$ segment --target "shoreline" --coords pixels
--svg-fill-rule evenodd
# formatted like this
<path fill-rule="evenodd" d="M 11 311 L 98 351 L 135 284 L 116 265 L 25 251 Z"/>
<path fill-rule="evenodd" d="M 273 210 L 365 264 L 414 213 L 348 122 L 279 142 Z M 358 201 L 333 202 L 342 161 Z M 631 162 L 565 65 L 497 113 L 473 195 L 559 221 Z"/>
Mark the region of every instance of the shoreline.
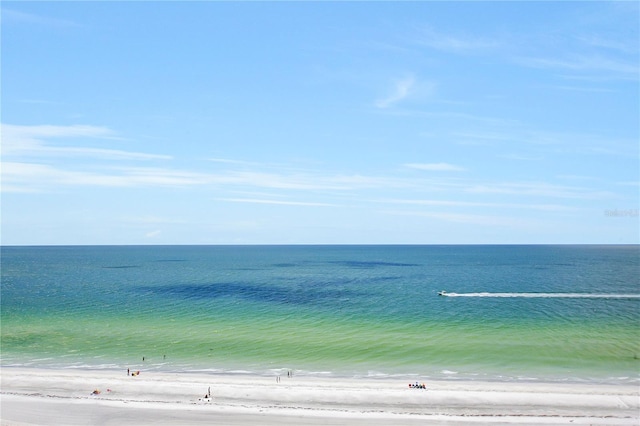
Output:
<path fill-rule="evenodd" d="M 0 425 L 7 426 L 54 424 L 58 425 L 103 424 L 203 424 L 215 421 L 226 424 L 344 424 L 348 425 L 419 424 L 467 425 L 472 424 L 561 424 L 636 425 L 640 422 L 640 390 L 637 385 L 617 385 L 562 383 L 528 383 L 431 380 L 425 383 L 426 389 L 409 388 L 407 380 L 391 378 L 329 378 L 310 376 L 277 377 L 219 374 L 142 371 L 139 376 L 127 376 L 126 371 L 77 369 L 54 369 L 3 367 L 0 371 Z M 210 388 L 212 398 L 204 398 Z"/>
<path fill-rule="evenodd" d="M 132 371 L 140 369 L 155 374 L 176 374 L 189 375 L 265 378 L 286 375 L 289 370 L 299 377 L 304 377 L 310 380 L 318 379 L 345 380 L 399 381 L 462 382 L 502 383 L 509 384 L 589 385 L 612 386 L 640 386 L 640 374 L 636 371 L 596 372 L 592 370 L 576 371 L 570 374 L 565 371 L 534 369 L 527 371 L 520 370 L 516 373 L 513 369 L 503 368 L 498 375 L 497 371 L 487 372 L 482 364 L 474 368 L 437 367 L 427 368 L 423 373 L 416 370 L 391 373 L 387 370 L 371 368 L 350 369 L 346 368 L 326 369 L 304 366 L 293 369 L 289 367 L 276 367 L 272 365 L 245 367 L 236 364 L 228 365 L 221 365 L 217 368 L 210 368 L 211 362 L 189 363 L 173 360 L 160 362 L 157 356 L 131 362 L 97 363 L 95 358 L 67 363 L 59 362 L 49 362 L 56 358 L 39 358 L 26 361 L 15 358 L 0 357 L 0 369 L 14 370 L 18 369 L 33 370 L 31 369 L 70 371 L 121 372 L 129 367 Z"/>

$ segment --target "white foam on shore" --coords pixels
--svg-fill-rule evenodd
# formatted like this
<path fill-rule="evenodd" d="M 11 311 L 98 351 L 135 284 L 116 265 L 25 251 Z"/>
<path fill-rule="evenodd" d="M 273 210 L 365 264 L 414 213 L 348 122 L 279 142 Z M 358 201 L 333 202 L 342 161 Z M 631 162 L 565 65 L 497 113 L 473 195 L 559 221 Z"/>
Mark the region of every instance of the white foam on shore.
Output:
<path fill-rule="evenodd" d="M 58 370 L 3 368 L 1 372 L 2 424 L 51 424 L 52 414 L 58 410 L 60 420 L 56 423 L 69 425 L 90 423 L 115 424 L 109 418 L 127 419 L 123 424 L 168 424 L 167 417 L 158 415 L 158 410 L 170 410 L 173 423 L 208 424 L 217 422 L 231 424 L 414 424 L 443 418 L 443 424 L 494 423 L 513 423 L 544 424 L 578 424 L 583 420 L 590 420 L 584 424 L 639 424 L 640 396 L 637 386 L 497 382 L 425 381 L 427 390 L 409 388 L 406 382 L 399 379 L 363 378 L 359 379 L 283 376 L 278 380 L 274 377 L 236 375 L 214 375 L 187 373 L 164 373 L 143 371 L 136 377 L 127 376 L 125 371 L 85 370 Z M 212 402 L 202 403 L 210 387 Z M 227 417 L 231 412 L 240 413 L 232 420 Z M 95 389 L 101 392 L 92 396 Z"/>

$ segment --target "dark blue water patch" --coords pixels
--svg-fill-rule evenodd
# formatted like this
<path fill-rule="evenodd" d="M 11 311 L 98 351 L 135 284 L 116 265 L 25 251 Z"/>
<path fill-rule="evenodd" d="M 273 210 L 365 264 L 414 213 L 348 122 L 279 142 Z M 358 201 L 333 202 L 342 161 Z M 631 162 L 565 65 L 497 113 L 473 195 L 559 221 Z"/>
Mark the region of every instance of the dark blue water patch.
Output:
<path fill-rule="evenodd" d="M 113 266 L 104 266 L 101 268 L 106 269 L 128 269 L 139 268 L 142 266 L 138 265 L 117 265 Z"/>
<path fill-rule="evenodd" d="M 323 262 L 321 262 L 314 260 L 300 260 L 296 262 L 289 261 L 285 262 L 280 262 L 272 263 L 271 266 L 275 268 L 284 268 L 307 267 L 315 267 L 322 266 Z"/>
<path fill-rule="evenodd" d="M 254 267 L 239 267 L 237 268 L 228 268 L 236 271 L 263 271 L 268 270 L 268 268 Z"/>
<path fill-rule="evenodd" d="M 419 264 L 409 263 L 392 262 L 378 261 L 360 261 L 346 260 L 344 261 L 330 261 L 327 263 L 335 264 L 347 267 L 363 269 L 367 269 L 381 267 L 413 267 L 420 266 Z"/>
<path fill-rule="evenodd" d="M 189 260 L 185 259 L 159 259 L 154 261 L 154 262 L 161 263 L 183 262 L 187 262 Z"/>
<path fill-rule="evenodd" d="M 149 294 L 156 294 L 162 296 L 174 298 L 206 300 L 224 298 L 237 298 L 255 302 L 302 305 L 321 305 L 332 304 L 361 296 L 361 292 L 333 286 L 298 286 L 294 288 L 287 288 L 275 286 L 264 286 L 241 282 L 221 282 L 206 284 L 182 284 L 159 286 L 150 286 L 140 287 L 139 291 Z"/>

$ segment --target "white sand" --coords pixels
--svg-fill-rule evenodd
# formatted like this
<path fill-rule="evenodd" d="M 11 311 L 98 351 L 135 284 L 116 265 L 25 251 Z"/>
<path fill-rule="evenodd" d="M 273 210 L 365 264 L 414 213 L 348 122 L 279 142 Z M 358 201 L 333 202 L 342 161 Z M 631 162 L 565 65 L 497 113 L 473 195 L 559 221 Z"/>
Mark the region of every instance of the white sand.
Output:
<path fill-rule="evenodd" d="M 344 379 L 295 376 L 291 378 L 282 375 L 279 384 L 277 378 L 179 373 L 142 372 L 138 377 L 127 376 L 125 371 L 63 370 L 2 368 L 1 372 L 0 413 L 1 425 L 140 425 L 152 424 L 301 425 L 406 425 L 420 424 L 443 425 L 506 424 L 531 425 L 640 425 L 640 389 L 636 386 L 590 385 L 535 383 L 428 382 L 426 390 L 409 388 L 407 381 L 386 379 Z M 203 399 L 210 386 L 212 400 Z M 102 391 L 97 395 L 90 394 L 96 389 Z"/>

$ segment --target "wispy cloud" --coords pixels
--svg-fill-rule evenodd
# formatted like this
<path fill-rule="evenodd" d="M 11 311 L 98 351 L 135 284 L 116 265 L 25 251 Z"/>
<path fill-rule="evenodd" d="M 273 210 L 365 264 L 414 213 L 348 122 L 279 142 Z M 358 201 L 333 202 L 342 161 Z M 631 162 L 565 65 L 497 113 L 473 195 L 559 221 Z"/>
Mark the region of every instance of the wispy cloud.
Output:
<path fill-rule="evenodd" d="M 638 142 L 631 139 L 615 138 L 596 133 L 580 132 L 553 132 L 535 129 L 525 125 L 501 125 L 496 127 L 501 131 L 493 132 L 482 131 L 461 133 L 455 132 L 448 136 L 441 137 L 452 139 L 455 144 L 467 146 L 476 146 L 503 147 L 504 152 L 497 154 L 498 158 L 533 161 L 540 160 L 563 153 L 568 153 L 584 155 L 600 155 L 621 156 L 633 158 L 638 158 Z M 506 152 L 512 151 L 517 147 L 518 152 Z"/>
<path fill-rule="evenodd" d="M 423 28 L 417 38 L 416 43 L 422 46 L 438 50 L 457 54 L 483 52 L 492 50 L 502 45 L 502 42 L 494 39 L 469 35 L 456 35 L 439 32 L 431 28 Z"/>
<path fill-rule="evenodd" d="M 467 174 L 449 174 L 468 170 L 463 166 L 444 162 L 406 163 L 402 167 L 430 173 L 412 173 L 410 177 L 381 172 L 380 174 L 340 173 L 296 167 L 273 167 L 274 164 L 216 158 L 199 164 L 199 170 L 149 166 L 149 160 L 165 158 L 161 156 L 107 150 L 103 152 L 93 148 L 67 147 L 56 155 L 73 156 L 75 148 L 85 155 L 96 156 L 105 161 L 94 163 L 83 161 L 49 161 L 51 152 L 35 159 L 31 151 L 48 150 L 50 138 L 111 138 L 115 135 L 109 128 L 89 126 L 3 126 L 3 130 L 8 129 L 12 140 L 10 159 L 3 155 L 2 174 L 2 192 L 60 192 L 82 187 L 127 188 L 201 188 L 217 200 L 234 203 L 280 205 L 285 206 L 332 207 L 344 205 L 345 199 L 361 205 L 373 202 L 370 194 L 394 193 L 403 198 L 381 201 L 386 203 L 456 209 L 477 208 L 498 208 L 531 209 L 543 211 L 562 211 L 565 206 L 544 199 L 612 199 L 614 194 L 585 186 L 559 185 L 547 182 L 492 182 L 474 177 L 466 178 Z M 423 199 L 425 192 L 451 195 L 451 200 Z M 146 162 L 122 162 L 122 157 Z M 532 200 L 530 204 L 521 201 L 523 196 Z M 221 170 L 213 162 L 226 165 Z"/>
<path fill-rule="evenodd" d="M 106 127 L 83 125 L 59 126 L 46 125 L 26 126 L 2 124 L 1 128 L 2 134 L 2 153 L 4 157 L 19 156 L 23 158 L 27 156 L 47 156 L 88 157 L 112 159 L 126 159 L 145 160 L 170 159 L 171 156 L 136 152 L 105 148 L 97 148 L 71 145 L 61 146 L 49 141 L 53 139 L 78 139 L 82 138 L 120 140 L 113 131 Z"/>
<path fill-rule="evenodd" d="M 26 104 L 37 105 L 61 105 L 61 102 L 39 99 L 22 99 L 18 100 L 18 102 Z"/>
<path fill-rule="evenodd" d="M 24 12 L 13 9 L 8 9 L 3 7 L 1 13 L 1 20 L 3 25 L 10 24 L 28 24 L 60 28 L 71 27 L 80 27 L 81 25 L 75 22 L 69 20 L 56 18 Z"/>
<path fill-rule="evenodd" d="M 208 161 L 216 163 L 218 163 L 230 165 L 241 165 L 254 166 L 261 163 L 259 163 L 241 160 L 228 159 L 220 158 L 209 158 Z"/>
<path fill-rule="evenodd" d="M 640 187 L 640 181 L 623 181 L 621 182 L 617 182 L 617 185 L 624 186 L 636 186 Z"/>
<path fill-rule="evenodd" d="M 380 109 L 389 109 L 409 100 L 414 102 L 424 101 L 432 98 L 437 86 L 436 82 L 428 80 L 421 80 L 412 75 L 410 75 L 394 80 L 392 86 L 387 95 L 375 100 L 374 105 Z"/>
<path fill-rule="evenodd" d="M 598 179 L 592 176 L 579 175 L 561 174 L 563 175 L 559 175 L 555 176 L 559 179 L 562 179 L 576 181 L 591 181 L 596 180 Z"/>
<path fill-rule="evenodd" d="M 298 206 L 328 207 L 333 207 L 337 205 L 328 203 L 315 202 L 295 201 L 264 199 L 234 198 L 219 198 L 220 201 L 240 203 L 265 204 L 281 205 Z"/>
<path fill-rule="evenodd" d="M 157 167 L 131 167 L 141 161 L 145 163 L 159 160 L 163 161 L 170 160 L 170 156 L 108 148 L 115 143 L 122 144 L 125 140 L 105 126 L 79 125 L 64 126 L 46 125 L 31 126 L 2 124 L 2 193 L 47 193 L 64 192 L 83 187 L 125 188 L 138 187 L 178 187 L 198 185 L 208 181 L 208 176 L 196 173 Z"/>
<path fill-rule="evenodd" d="M 394 83 L 394 87 L 389 95 L 383 98 L 379 99 L 375 102 L 375 107 L 383 109 L 388 108 L 407 98 L 411 93 L 412 89 L 415 84 L 415 78 L 410 76 L 399 80 Z"/>
<path fill-rule="evenodd" d="M 498 226 L 521 227 L 531 222 L 531 220 L 525 218 L 509 216 L 470 214 L 451 212 L 414 211 L 388 211 L 387 214 L 402 216 L 407 216 L 420 217 L 461 224 L 489 226 L 493 227 Z"/>
<path fill-rule="evenodd" d="M 603 49 L 624 54 L 636 55 L 638 52 L 637 42 L 634 42 L 633 38 L 629 37 L 625 39 L 619 39 L 608 38 L 595 34 L 589 34 L 587 35 L 582 35 L 575 37 L 581 42 L 589 46 Z"/>
<path fill-rule="evenodd" d="M 394 178 L 353 174 L 332 174 L 310 170 L 305 172 L 266 172 L 258 170 L 228 170 L 214 173 L 155 167 L 129 166 L 104 166 L 97 168 L 90 165 L 55 165 L 30 162 L 17 162 L 4 161 L 2 169 L 2 191 L 7 192 L 59 191 L 64 187 L 98 186 L 103 187 L 176 187 L 207 186 L 211 188 L 222 188 L 226 191 L 268 188 L 281 191 L 330 191 L 335 193 L 363 189 L 400 187 L 409 185 L 409 182 Z"/>
<path fill-rule="evenodd" d="M 31 192 L 56 191 L 62 190 L 62 186 L 71 187 L 91 186 L 108 187 L 131 187 L 170 186 L 174 187 L 200 185 L 211 181 L 209 176 L 197 173 L 176 170 L 156 168 L 125 168 L 109 169 L 100 171 L 62 168 L 44 164 L 12 162 L 2 162 L 2 192 Z"/>
<path fill-rule="evenodd" d="M 530 196 L 560 198 L 581 199 L 605 199 L 614 197 L 614 194 L 606 191 L 599 191 L 589 188 L 558 185 L 541 182 L 516 182 L 508 183 L 484 184 L 470 185 L 464 190 L 469 193 L 480 194 L 500 194 L 507 195 Z"/>
<path fill-rule="evenodd" d="M 515 203 L 493 202 L 479 202 L 452 200 L 418 199 L 383 199 L 377 201 L 381 203 L 391 204 L 414 205 L 436 207 L 484 207 L 494 209 L 517 209 L 543 211 L 566 211 L 575 210 L 575 207 L 557 204 Z"/>
<path fill-rule="evenodd" d="M 470 132 L 456 132 L 452 133 L 452 136 L 455 140 L 457 144 L 462 145 L 485 146 L 490 146 L 499 143 L 513 141 L 515 136 L 513 133 L 509 133 L 483 130 L 482 131 Z"/>
<path fill-rule="evenodd" d="M 610 89 L 593 87 L 575 86 L 559 85 L 554 86 L 548 86 L 551 88 L 557 90 L 576 92 L 597 93 L 615 93 L 615 90 Z"/>
<path fill-rule="evenodd" d="M 403 166 L 413 169 L 428 171 L 444 171 L 448 172 L 453 171 L 463 171 L 467 170 L 463 167 L 447 163 L 408 163 Z"/>
<path fill-rule="evenodd" d="M 624 78 L 637 80 L 640 70 L 638 64 L 619 60 L 612 59 L 598 55 L 576 55 L 571 57 L 565 58 L 525 57 L 517 59 L 520 64 L 528 67 L 544 69 L 553 69 L 578 72 L 604 72 L 612 76 L 616 76 Z"/>
<path fill-rule="evenodd" d="M 284 172 L 280 173 L 256 171 L 230 171 L 212 176 L 213 182 L 262 188 L 293 190 L 317 190 L 346 191 L 370 188 L 387 188 L 407 185 L 402 180 L 393 178 L 355 174 L 332 174 L 324 172 L 311 171 L 292 173 Z"/>
<path fill-rule="evenodd" d="M 183 219 L 165 217 L 149 215 L 142 216 L 126 216 L 121 218 L 122 223 L 141 225 L 139 224 L 148 225 L 153 225 L 176 224 L 183 224 L 188 222 Z"/>
<path fill-rule="evenodd" d="M 156 230 L 148 232 L 145 235 L 146 238 L 155 238 L 159 236 L 162 232 L 161 230 Z"/>
<path fill-rule="evenodd" d="M 414 108 L 400 108 L 379 109 L 386 112 L 384 114 L 411 117 L 420 117 L 437 120 L 443 120 L 470 123 L 475 125 L 494 126 L 503 126 L 507 127 L 516 125 L 521 123 L 517 120 L 501 117 L 495 117 L 478 114 L 468 113 L 450 110 L 445 110 L 437 107 L 429 110 Z"/>
<path fill-rule="evenodd" d="M 539 161 L 544 160 L 544 157 L 540 156 L 525 155 L 513 153 L 508 153 L 510 154 L 502 154 L 498 155 L 498 158 L 507 159 L 505 160 L 527 161 Z"/>
<path fill-rule="evenodd" d="M 69 137 L 77 137 L 81 136 L 96 137 L 104 137 L 113 135 L 113 131 L 105 127 L 100 126 L 82 125 L 59 126 L 53 125 L 38 125 L 28 126 L 20 125 L 2 124 L 2 131 L 5 137 L 30 139 L 31 138 Z"/>

